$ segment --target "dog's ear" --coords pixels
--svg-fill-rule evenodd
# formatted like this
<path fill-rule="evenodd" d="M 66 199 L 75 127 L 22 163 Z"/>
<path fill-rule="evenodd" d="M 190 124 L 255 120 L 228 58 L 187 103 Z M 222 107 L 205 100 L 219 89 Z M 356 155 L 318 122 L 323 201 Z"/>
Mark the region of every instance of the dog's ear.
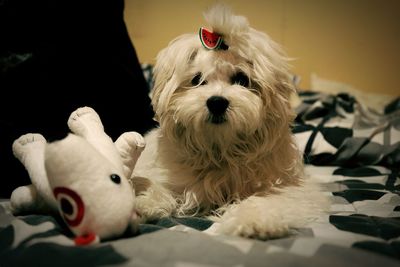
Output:
<path fill-rule="evenodd" d="M 288 57 L 280 45 L 273 40 L 266 34 L 257 30 L 250 28 L 247 38 L 248 38 L 247 45 L 239 48 L 241 53 L 250 60 L 257 77 L 259 79 L 264 83 L 262 87 L 268 87 L 273 91 L 272 94 L 277 94 L 284 99 L 289 100 L 290 96 L 296 91 L 291 80 L 290 65 L 289 63 L 292 59 Z"/>
<path fill-rule="evenodd" d="M 290 105 L 290 99 L 295 90 L 293 83 L 291 82 L 290 67 L 289 63 L 291 59 L 287 57 L 280 45 L 274 41 L 266 34 L 251 28 L 250 29 L 247 36 L 247 40 L 242 42 L 247 45 L 245 46 L 238 45 L 238 49 L 241 54 L 250 61 L 253 69 L 253 74 L 262 91 L 265 98 L 266 104 L 271 106 L 277 112 L 269 112 L 267 116 L 272 116 L 271 120 L 276 122 L 282 127 L 287 127 L 288 124 L 291 124 L 294 119 L 294 113 Z"/>
<path fill-rule="evenodd" d="M 152 104 L 155 114 L 155 119 L 159 120 L 161 115 L 165 112 L 169 104 L 171 98 L 176 89 L 181 85 L 185 76 L 188 66 L 195 56 L 200 45 L 196 35 L 190 34 L 184 34 L 171 41 L 168 46 L 158 53 L 154 70 L 154 86 L 152 91 L 150 94 L 152 100 Z"/>
<path fill-rule="evenodd" d="M 286 73 L 285 74 L 279 73 L 281 74 L 275 74 L 278 76 L 277 79 L 275 86 L 275 90 L 286 100 L 284 101 L 289 101 L 292 95 L 296 93 L 296 90 L 294 85 L 292 81 L 291 80 L 290 74 Z"/>

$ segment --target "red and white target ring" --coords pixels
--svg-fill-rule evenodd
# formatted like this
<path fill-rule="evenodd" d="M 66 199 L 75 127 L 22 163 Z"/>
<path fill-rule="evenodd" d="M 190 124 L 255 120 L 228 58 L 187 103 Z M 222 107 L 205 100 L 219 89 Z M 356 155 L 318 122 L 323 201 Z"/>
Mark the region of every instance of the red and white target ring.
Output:
<path fill-rule="evenodd" d="M 83 201 L 79 195 L 74 191 L 68 188 L 64 187 L 57 187 L 53 189 L 53 193 L 61 208 L 60 210 L 65 221 L 69 226 L 74 227 L 78 226 L 82 222 L 84 215 L 85 210 Z"/>

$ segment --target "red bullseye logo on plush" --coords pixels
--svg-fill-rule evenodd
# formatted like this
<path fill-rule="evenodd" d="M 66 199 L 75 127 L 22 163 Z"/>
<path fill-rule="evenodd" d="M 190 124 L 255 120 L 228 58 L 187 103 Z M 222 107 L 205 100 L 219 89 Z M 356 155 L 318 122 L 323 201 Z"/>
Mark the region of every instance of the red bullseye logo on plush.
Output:
<path fill-rule="evenodd" d="M 65 221 L 69 226 L 74 227 L 78 226 L 82 222 L 84 215 L 84 204 L 80 196 L 74 191 L 68 188 L 64 187 L 56 187 L 53 191 L 55 197 L 59 204 L 60 210 L 63 217 Z"/>

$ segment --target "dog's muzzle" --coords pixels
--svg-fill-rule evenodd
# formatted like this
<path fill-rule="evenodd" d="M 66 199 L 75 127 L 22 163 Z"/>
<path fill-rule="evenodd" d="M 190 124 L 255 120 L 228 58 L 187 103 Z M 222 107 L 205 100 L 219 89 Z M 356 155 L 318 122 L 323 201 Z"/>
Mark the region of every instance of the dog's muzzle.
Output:
<path fill-rule="evenodd" d="M 209 111 L 210 115 L 207 120 L 215 124 L 220 124 L 226 121 L 226 112 L 229 106 L 229 100 L 224 97 L 220 96 L 212 96 L 207 100 L 206 104 Z"/>

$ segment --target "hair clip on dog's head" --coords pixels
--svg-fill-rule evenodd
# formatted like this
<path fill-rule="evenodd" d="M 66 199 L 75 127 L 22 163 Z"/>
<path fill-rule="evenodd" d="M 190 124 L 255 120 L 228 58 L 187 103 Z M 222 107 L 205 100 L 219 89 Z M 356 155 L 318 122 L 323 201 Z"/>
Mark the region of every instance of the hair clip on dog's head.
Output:
<path fill-rule="evenodd" d="M 208 30 L 205 28 L 201 27 L 199 31 L 199 36 L 202 44 L 206 49 L 211 50 L 219 50 L 219 49 L 223 50 L 227 50 L 230 46 L 226 45 L 223 39 L 222 35 L 219 34 Z"/>

